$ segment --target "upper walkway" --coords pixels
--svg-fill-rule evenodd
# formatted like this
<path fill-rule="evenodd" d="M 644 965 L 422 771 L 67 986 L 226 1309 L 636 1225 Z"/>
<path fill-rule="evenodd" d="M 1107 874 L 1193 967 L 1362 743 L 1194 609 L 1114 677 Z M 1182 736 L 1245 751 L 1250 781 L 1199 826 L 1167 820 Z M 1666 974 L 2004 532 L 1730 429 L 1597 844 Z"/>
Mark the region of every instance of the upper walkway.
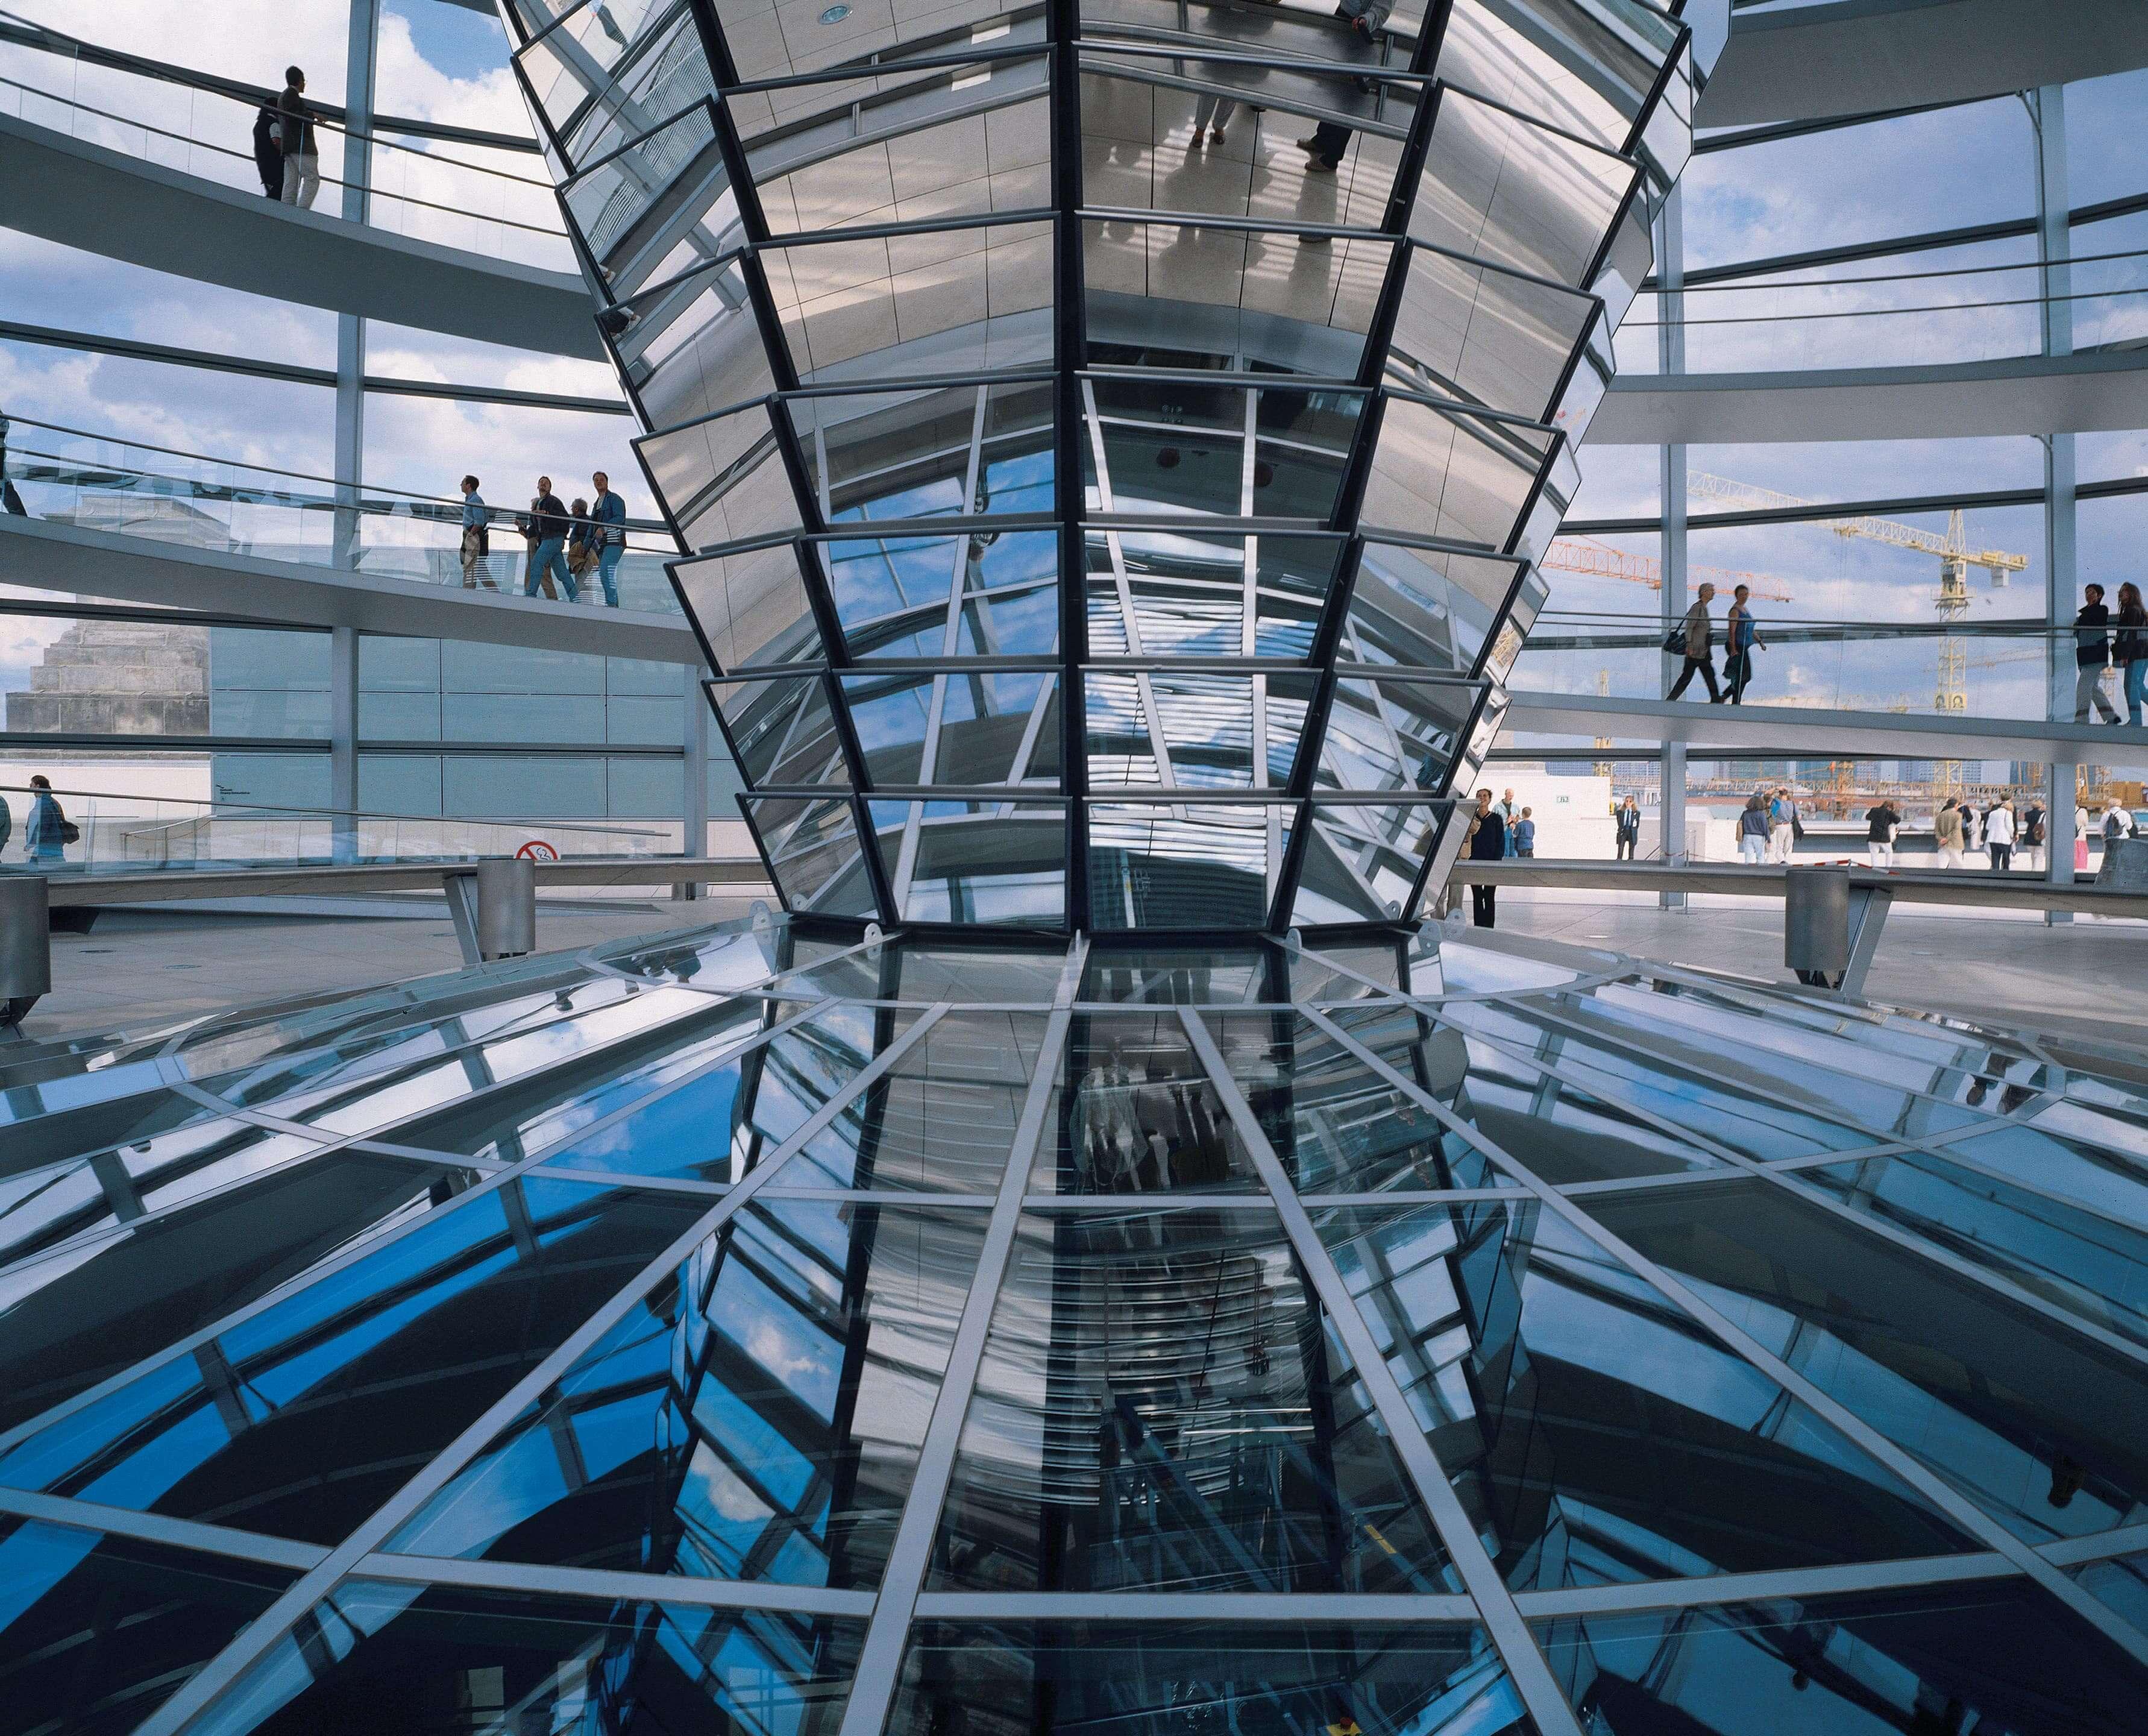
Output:
<path fill-rule="evenodd" d="M 2065 765 L 2092 764 L 2114 769 L 2148 766 L 2148 730 L 2070 723 L 1749 704 L 1736 705 L 1543 692 L 1516 692 L 1505 716 L 1504 735 L 1509 740 L 1517 731 L 1687 745 L 1698 755 L 1724 750 L 1739 757 L 1993 760 Z"/>
<path fill-rule="evenodd" d="M 279 560 L 13 515 L 0 515 L 0 565 L 12 582 L 58 592 L 196 610 L 277 625 L 354 628 L 366 633 L 493 643 L 545 650 L 612 655 L 685 665 L 701 664 L 700 644 L 682 618 L 440 585 Z"/>
<path fill-rule="evenodd" d="M 1834 0 L 1828 3 L 1735 13 L 1733 28 L 1695 109 L 1695 125 L 1710 128 L 1778 123 L 1954 103 L 2148 67 L 2148 9 L 2137 0 Z"/>
<path fill-rule="evenodd" d="M 318 210 L 304 209 L 0 113 L 0 183 L 8 189 L 0 215 L 8 227 L 71 247 L 251 294 L 545 354 L 603 360 L 590 295 L 580 276 L 394 233 Z"/>

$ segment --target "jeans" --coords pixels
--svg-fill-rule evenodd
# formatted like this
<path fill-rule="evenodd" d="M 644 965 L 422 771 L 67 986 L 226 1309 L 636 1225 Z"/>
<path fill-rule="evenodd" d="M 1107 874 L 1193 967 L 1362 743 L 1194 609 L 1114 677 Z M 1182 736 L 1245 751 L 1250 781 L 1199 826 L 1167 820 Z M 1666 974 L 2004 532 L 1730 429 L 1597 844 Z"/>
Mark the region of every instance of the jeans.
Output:
<path fill-rule="evenodd" d="M 2102 665 L 2080 665 L 2077 675 L 2075 722 L 2088 723 L 2091 704 L 2106 722 L 2115 723 L 2120 720 L 2119 713 L 2101 689 Z"/>
<path fill-rule="evenodd" d="M 1769 840 L 1765 837 L 1751 834 L 1744 834 L 1739 840 L 1744 860 L 1747 865 L 1759 865 L 1765 862 Z"/>
<path fill-rule="evenodd" d="M 2148 660 L 2136 660 L 2122 665 L 2124 694 L 2125 703 L 2127 724 L 2137 727 L 2141 724 L 2144 704 L 2148 704 Z"/>
<path fill-rule="evenodd" d="M 311 208 L 320 186 L 318 156 L 314 154 L 286 154 L 281 202 L 303 208 Z"/>
<path fill-rule="evenodd" d="M 1495 926 L 1497 886 L 1486 885 L 1475 885 L 1471 887 L 1473 922 L 1475 926 L 1489 929 Z"/>
<path fill-rule="evenodd" d="M 599 553 L 599 575 L 607 608 L 619 608 L 615 574 L 624 551 L 624 545 L 620 544 L 605 544 Z"/>
<path fill-rule="evenodd" d="M 1719 689 L 1711 660 L 1706 657 L 1698 658 L 1689 656 L 1684 659 L 1680 675 L 1666 696 L 1667 700 L 1674 700 L 1681 697 L 1696 673 L 1701 675 L 1706 685 L 1711 702 L 1721 702 L 1722 695 Z"/>
<path fill-rule="evenodd" d="M 565 559 L 565 539 L 551 536 L 539 542 L 533 553 L 523 595 L 534 597 L 539 582 L 545 582 L 548 595 L 551 594 L 551 580 L 555 575 L 565 587 L 568 601 L 578 600 L 578 587 Z"/>

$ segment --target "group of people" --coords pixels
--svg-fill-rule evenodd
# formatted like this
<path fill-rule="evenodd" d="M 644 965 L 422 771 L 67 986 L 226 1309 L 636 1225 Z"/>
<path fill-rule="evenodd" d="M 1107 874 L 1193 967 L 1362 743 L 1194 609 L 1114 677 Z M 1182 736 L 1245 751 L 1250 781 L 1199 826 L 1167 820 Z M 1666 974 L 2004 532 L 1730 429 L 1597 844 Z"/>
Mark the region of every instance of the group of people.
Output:
<path fill-rule="evenodd" d="M 1771 791 L 1756 791 L 1748 798 L 1739 820 L 1738 835 L 1742 860 L 1749 865 L 1788 864 L 1796 841 L 1804 835 L 1801 815 L 1789 789 L 1779 786 Z"/>
<path fill-rule="evenodd" d="M 2105 602 L 2105 587 L 2091 583 L 2084 587 L 2085 601 L 2075 623 L 2077 674 L 2075 722 L 2088 724 L 2092 706 L 2105 723 L 2138 727 L 2142 724 L 2144 700 L 2148 700 L 2148 610 L 2137 585 L 2126 581 L 2120 585 L 2116 617 Z M 2115 665 L 2119 669 L 2126 710 L 2123 720 L 2101 686 L 2104 671 Z"/>
<path fill-rule="evenodd" d="M 624 499 L 610 489 L 607 473 L 599 470 L 592 474 L 593 497 L 564 504 L 554 492 L 551 478 L 541 475 L 527 512 L 515 515 L 515 529 L 527 546 L 522 595 L 535 596 L 541 585 L 545 596 L 559 600 L 557 585 L 564 587 L 568 602 L 579 601 L 581 585 L 595 572 L 607 607 L 619 607 L 616 570 L 625 551 L 626 512 Z M 463 477 L 460 559 L 464 588 L 499 590 L 483 565 L 489 553 L 489 524 L 491 511 L 479 492 L 481 479 L 473 474 Z"/>
<path fill-rule="evenodd" d="M 315 123 L 304 96 L 306 83 L 303 70 L 295 65 L 285 68 L 285 86 L 274 103 L 263 103 L 257 111 L 253 132 L 253 154 L 266 198 L 303 208 L 310 208 L 318 194 L 320 179 Z"/>
<path fill-rule="evenodd" d="M 1724 684 L 1719 685 L 1714 665 L 1714 626 L 1709 610 L 1716 593 L 1714 585 L 1703 582 L 1679 626 L 1666 639 L 1664 650 L 1682 655 L 1681 670 L 1666 697 L 1674 700 L 1682 697 L 1697 675 L 1703 679 L 1711 703 L 1741 704 L 1752 675 L 1752 651 L 1766 648 L 1750 608 L 1750 588 L 1744 583 L 1736 586 L 1724 622 Z"/>
<path fill-rule="evenodd" d="M 1949 797 L 1934 816 L 1933 830 L 1939 867 L 1965 868 L 1971 855 L 1982 850 L 1994 871 L 2012 869 L 2017 850 L 2022 868 L 2036 871 L 2047 866 L 2048 814 L 2041 801 L 2031 796 L 2018 811 L 2011 796 L 2003 794 L 1989 807 L 1980 810 L 1971 801 Z M 2099 815 L 2083 805 L 2075 810 L 2075 849 L 2085 855 L 2085 839 L 2098 833 L 2107 844 L 2130 835 L 2135 827 L 2131 814 L 2115 799 L 2108 800 Z M 1891 866 L 1904 816 L 1890 800 L 1883 800 L 1867 812 L 1869 864 L 1876 868 Z"/>
<path fill-rule="evenodd" d="M 1489 787 L 1477 791 L 1476 806 L 1468 817 L 1463 851 L 1470 860 L 1533 859 L 1536 830 L 1532 807 L 1517 805 L 1513 790 L 1510 787 L 1496 804 Z M 1496 886 L 1474 885 L 1471 887 L 1474 926 L 1488 928 L 1496 926 Z"/>

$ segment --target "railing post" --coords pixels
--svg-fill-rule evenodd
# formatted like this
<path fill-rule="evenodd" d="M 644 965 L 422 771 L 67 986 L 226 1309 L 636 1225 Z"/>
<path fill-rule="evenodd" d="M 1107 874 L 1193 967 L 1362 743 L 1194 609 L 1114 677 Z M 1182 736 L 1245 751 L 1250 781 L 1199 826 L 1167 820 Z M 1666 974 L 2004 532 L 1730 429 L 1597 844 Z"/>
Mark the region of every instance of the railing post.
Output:
<path fill-rule="evenodd" d="M 42 876 L 10 876 L 0 879 L 0 1026 L 11 1035 L 19 1035 L 20 1021 L 51 988 L 49 897 L 48 880 Z"/>

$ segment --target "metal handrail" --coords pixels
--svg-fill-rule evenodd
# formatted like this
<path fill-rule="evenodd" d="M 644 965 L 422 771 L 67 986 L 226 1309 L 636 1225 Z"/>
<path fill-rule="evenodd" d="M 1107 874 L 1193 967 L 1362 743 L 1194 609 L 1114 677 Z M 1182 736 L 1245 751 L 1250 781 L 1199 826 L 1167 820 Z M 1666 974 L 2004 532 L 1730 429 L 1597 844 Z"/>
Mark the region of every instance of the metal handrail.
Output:
<path fill-rule="evenodd" d="M 630 825 L 530 819 L 511 815 L 495 821 L 478 817 L 412 815 L 365 810 L 235 802 L 221 798 L 198 798 L 53 787 L 48 792 L 33 790 L 30 785 L 0 783 L 0 795 L 49 794 L 70 799 L 143 802 L 198 802 L 211 819 L 255 814 L 276 816 L 441 825 L 542 824 L 549 830 L 597 833 L 606 836 L 662 837 L 663 831 Z M 180 825 L 194 815 L 165 823 Z"/>

